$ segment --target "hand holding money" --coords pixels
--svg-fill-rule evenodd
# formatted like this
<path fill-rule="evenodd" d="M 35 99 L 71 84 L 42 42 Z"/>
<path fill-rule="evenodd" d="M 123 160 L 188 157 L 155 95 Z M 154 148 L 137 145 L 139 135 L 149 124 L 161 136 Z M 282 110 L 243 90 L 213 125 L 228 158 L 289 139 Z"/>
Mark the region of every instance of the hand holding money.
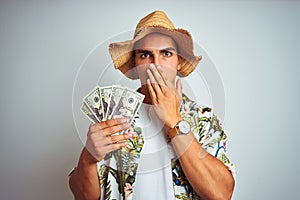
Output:
<path fill-rule="evenodd" d="M 134 134 L 130 131 L 130 126 L 145 96 L 131 89 L 114 85 L 112 86 L 101 87 L 97 86 L 83 99 L 81 110 L 85 115 L 93 124 L 91 125 L 87 136 L 86 147 L 95 159 L 94 162 L 97 162 L 103 159 L 108 153 L 121 148 L 127 145 L 126 139 L 127 140 Z"/>
<path fill-rule="evenodd" d="M 85 145 L 87 149 L 94 158 L 93 162 L 98 162 L 104 159 L 105 155 L 113 151 L 121 148 L 127 145 L 126 140 L 133 136 L 133 132 L 129 131 L 130 127 L 129 120 L 126 118 L 118 118 L 104 121 L 99 123 L 93 124 L 89 127 L 89 132 L 88 130 L 86 145 Z M 123 134 L 114 134 L 119 132 L 124 131 L 129 133 Z"/>

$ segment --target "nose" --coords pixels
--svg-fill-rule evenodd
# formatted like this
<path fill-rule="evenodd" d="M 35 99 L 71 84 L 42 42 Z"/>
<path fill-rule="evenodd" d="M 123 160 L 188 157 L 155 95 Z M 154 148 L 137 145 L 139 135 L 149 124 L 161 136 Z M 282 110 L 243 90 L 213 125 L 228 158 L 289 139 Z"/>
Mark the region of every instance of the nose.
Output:
<path fill-rule="evenodd" d="M 153 54 L 152 63 L 156 65 L 160 65 L 161 64 L 161 60 L 159 56 L 160 55 Z"/>

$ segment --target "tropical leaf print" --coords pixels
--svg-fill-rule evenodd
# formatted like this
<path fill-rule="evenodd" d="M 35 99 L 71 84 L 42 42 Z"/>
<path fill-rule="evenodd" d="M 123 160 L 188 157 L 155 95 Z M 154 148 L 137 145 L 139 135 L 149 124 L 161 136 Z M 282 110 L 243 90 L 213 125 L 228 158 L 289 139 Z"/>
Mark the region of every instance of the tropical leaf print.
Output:
<path fill-rule="evenodd" d="M 128 145 L 123 148 L 112 153 L 105 158 L 108 159 L 114 159 L 116 165 L 113 167 L 101 165 L 99 169 L 99 176 L 101 188 L 105 188 L 104 192 L 105 196 L 100 198 L 107 200 L 111 199 L 113 194 L 115 195 L 117 190 L 123 200 L 132 198 L 138 165 L 138 161 L 144 142 L 142 135 L 142 129 L 136 126 L 140 116 L 138 114 L 132 122 L 132 127 L 134 131 L 134 136 L 127 141 Z M 188 122 L 195 137 L 205 150 L 220 160 L 232 170 L 234 170 L 234 166 L 228 158 L 225 150 L 226 148 L 226 142 L 227 136 L 222 129 L 222 125 L 215 114 L 214 116 L 212 109 L 208 107 L 199 105 L 183 94 L 181 108 L 180 110 L 182 118 Z M 195 192 L 186 178 L 182 168 L 178 159 L 172 159 L 171 162 L 173 183 L 174 187 L 174 195 L 176 200 L 199 200 L 201 199 Z"/>
<path fill-rule="evenodd" d="M 218 119 L 216 115 L 214 115 L 211 108 L 203 106 L 200 106 L 193 101 L 189 100 L 187 96 L 183 95 L 181 108 L 181 112 L 182 118 L 188 122 L 191 126 L 191 130 L 194 134 L 199 143 L 210 153 L 216 157 L 228 166 L 235 166 L 231 164 L 225 152 L 226 144 L 226 139 L 227 137 L 222 128 L 221 124 Z M 175 196 L 177 200 L 200 200 L 201 198 L 196 194 L 186 178 L 184 174 L 179 161 L 177 160 L 172 160 L 172 171 L 173 181 Z M 181 191 L 185 191 L 184 193 Z"/>

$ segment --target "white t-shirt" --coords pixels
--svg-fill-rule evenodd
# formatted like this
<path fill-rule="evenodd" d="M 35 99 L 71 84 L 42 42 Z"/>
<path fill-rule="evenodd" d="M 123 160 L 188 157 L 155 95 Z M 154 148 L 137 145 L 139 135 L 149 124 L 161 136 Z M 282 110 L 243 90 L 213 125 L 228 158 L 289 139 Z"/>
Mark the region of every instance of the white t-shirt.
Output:
<path fill-rule="evenodd" d="M 134 186 L 133 200 L 141 200 L 166 199 L 171 200 L 175 199 L 174 195 L 174 191 L 172 178 L 171 163 L 171 159 L 174 155 L 166 141 L 164 134 L 162 131 L 163 123 L 157 118 L 156 114 L 151 105 L 143 103 L 139 111 L 140 117 L 139 123 L 135 124 L 143 129 L 142 130 L 144 140 L 144 144 L 139 161 L 136 178 Z"/>

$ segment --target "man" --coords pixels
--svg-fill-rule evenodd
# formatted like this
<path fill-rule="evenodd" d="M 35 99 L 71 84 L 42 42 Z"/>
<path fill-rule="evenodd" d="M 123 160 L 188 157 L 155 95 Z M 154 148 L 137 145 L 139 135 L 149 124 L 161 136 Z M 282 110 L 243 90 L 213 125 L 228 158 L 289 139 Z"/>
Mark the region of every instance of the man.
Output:
<path fill-rule="evenodd" d="M 143 104 L 132 126 L 123 118 L 104 121 L 90 126 L 86 143 L 79 160 L 78 165 L 70 177 L 70 187 L 76 199 L 201 199 L 230 199 L 234 188 L 234 180 L 232 174 L 232 166 L 224 150 L 226 146 L 226 136 L 220 125 L 219 121 L 210 108 L 198 105 L 183 94 L 180 78 L 176 80 L 177 76 L 185 77 L 193 71 L 202 57 L 193 54 L 193 44 L 191 36 L 186 30 L 176 29 L 163 11 L 154 11 L 142 19 L 137 25 L 133 40 L 111 44 L 109 48 L 115 67 L 131 79 L 140 79 L 141 85 L 138 91 L 145 96 Z M 127 134 L 118 135 L 114 133 L 130 130 Z"/>

